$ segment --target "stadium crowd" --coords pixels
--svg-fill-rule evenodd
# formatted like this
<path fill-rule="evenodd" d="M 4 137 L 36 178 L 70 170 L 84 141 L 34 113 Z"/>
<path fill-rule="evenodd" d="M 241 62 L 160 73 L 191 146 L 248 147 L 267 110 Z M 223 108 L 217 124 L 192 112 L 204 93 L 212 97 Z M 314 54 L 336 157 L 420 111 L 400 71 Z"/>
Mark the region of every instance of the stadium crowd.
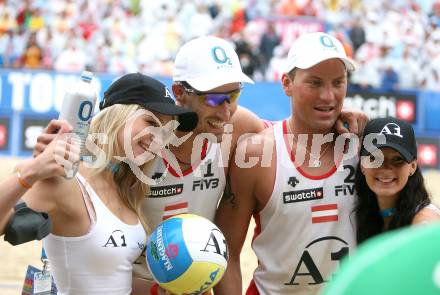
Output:
<path fill-rule="evenodd" d="M 283 64 L 292 40 L 303 30 L 316 30 L 316 24 L 342 41 L 348 53 L 358 63 L 358 71 L 351 76 L 351 83 L 359 88 L 379 87 L 387 89 L 422 89 L 440 91 L 440 0 L 277 0 L 156 0 L 152 1 L 132 0 L 0 0 L 0 68 L 46 69 L 64 72 L 77 72 L 85 68 L 98 72 L 116 74 L 138 71 L 151 75 L 169 76 L 172 72 L 173 60 L 178 49 L 183 43 L 197 36 L 212 34 L 228 39 L 234 43 L 245 72 L 256 80 L 278 80 L 283 69 Z M 289 27 L 285 24 L 295 24 Z"/>

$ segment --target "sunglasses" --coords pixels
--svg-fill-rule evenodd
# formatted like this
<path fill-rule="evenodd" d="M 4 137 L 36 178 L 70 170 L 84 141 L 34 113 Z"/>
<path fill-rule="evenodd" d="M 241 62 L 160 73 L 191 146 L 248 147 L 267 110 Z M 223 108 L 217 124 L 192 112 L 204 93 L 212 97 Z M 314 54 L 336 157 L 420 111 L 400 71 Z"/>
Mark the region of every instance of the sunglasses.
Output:
<path fill-rule="evenodd" d="M 238 89 L 229 92 L 221 93 L 216 93 L 200 92 L 191 87 L 187 82 L 181 82 L 180 84 L 186 92 L 193 94 L 198 96 L 202 102 L 209 106 L 214 107 L 222 105 L 225 101 L 228 103 L 235 103 L 239 97 L 241 93 L 243 87 L 241 83 Z"/>

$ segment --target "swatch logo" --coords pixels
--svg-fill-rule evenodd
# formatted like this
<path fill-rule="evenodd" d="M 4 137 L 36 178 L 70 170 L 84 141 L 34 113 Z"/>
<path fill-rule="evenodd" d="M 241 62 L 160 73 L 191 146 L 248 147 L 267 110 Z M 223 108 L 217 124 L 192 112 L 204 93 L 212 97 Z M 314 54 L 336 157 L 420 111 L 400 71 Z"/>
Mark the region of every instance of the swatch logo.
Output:
<path fill-rule="evenodd" d="M 295 191 L 283 192 L 283 201 L 286 205 L 286 203 L 290 203 L 306 201 L 320 199 L 324 198 L 323 197 L 323 188 L 316 188 L 312 189 Z"/>
<path fill-rule="evenodd" d="M 182 193 L 183 189 L 183 184 L 178 184 L 174 185 L 164 186 L 152 187 L 150 188 L 150 192 L 149 197 L 155 198 L 166 197 L 177 195 Z"/>

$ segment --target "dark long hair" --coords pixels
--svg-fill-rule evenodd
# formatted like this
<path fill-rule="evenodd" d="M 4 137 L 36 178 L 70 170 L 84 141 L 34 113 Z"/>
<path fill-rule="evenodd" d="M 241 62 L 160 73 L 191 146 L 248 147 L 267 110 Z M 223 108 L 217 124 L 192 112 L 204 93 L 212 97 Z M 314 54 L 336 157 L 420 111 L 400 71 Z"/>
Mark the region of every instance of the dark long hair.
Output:
<path fill-rule="evenodd" d="M 384 222 L 382 218 L 376 196 L 372 190 L 367 185 L 365 177 L 361 172 L 360 161 L 356 172 L 355 183 L 357 194 L 357 203 L 354 210 L 356 216 L 357 226 L 357 230 L 356 234 L 358 244 L 373 236 L 378 234 L 384 231 Z M 404 188 L 400 192 L 395 205 L 396 211 L 389 223 L 388 230 L 396 229 L 405 226 L 410 225 L 415 215 L 422 209 L 430 203 L 429 196 L 425 187 L 421 171 L 418 166 L 415 173 L 409 177 L 408 181 Z"/>

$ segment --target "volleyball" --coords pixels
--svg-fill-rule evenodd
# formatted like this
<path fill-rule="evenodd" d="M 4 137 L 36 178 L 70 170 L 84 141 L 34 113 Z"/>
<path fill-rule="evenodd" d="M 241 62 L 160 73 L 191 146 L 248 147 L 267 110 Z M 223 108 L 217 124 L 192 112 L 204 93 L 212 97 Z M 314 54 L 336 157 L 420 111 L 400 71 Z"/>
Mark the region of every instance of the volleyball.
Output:
<path fill-rule="evenodd" d="M 189 294 L 205 292 L 217 284 L 222 277 L 227 266 L 228 252 L 226 241 L 221 231 L 209 220 L 201 216 L 190 214 L 181 214 L 168 219 L 157 226 L 151 235 L 147 244 L 146 257 L 148 266 L 156 282 L 163 288 L 175 294 Z"/>

